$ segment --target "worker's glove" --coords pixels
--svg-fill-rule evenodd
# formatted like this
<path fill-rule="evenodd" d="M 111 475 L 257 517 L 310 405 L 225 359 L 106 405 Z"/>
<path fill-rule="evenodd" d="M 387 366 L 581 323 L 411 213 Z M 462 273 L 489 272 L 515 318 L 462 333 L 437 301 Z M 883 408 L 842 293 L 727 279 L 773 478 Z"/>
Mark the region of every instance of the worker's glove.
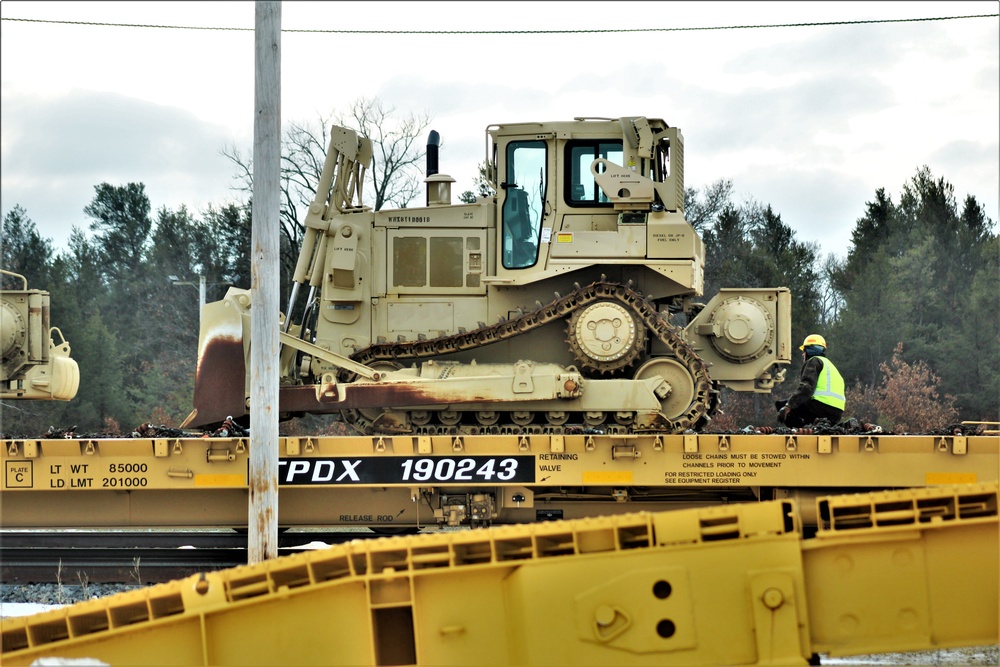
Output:
<path fill-rule="evenodd" d="M 783 408 L 785 408 L 788 402 L 787 400 L 777 400 L 774 402 L 776 410 L 780 413 Z"/>
<path fill-rule="evenodd" d="M 777 422 L 784 424 L 787 416 L 789 412 L 789 408 L 786 405 L 779 410 L 777 417 Z"/>

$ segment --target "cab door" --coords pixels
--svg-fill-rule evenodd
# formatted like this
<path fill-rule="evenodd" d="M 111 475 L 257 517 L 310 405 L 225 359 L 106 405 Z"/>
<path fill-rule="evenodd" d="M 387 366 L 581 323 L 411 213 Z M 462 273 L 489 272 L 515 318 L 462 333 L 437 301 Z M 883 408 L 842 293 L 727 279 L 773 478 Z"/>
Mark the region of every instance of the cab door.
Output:
<path fill-rule="evenodd" d="M 547 189 L 549 185 L 548 167 L 549 161 L 549 146 L 546 140 L 535 137 L 522 139 L 511 139 L 503 146 L 503 160 L 500 165 L 503 175 L 500 182 L 498 196 L 501 200 L 500 241 L 498 247 L 500 251 L 499 266 L 506 270 L 519 270 L 531 268 L 538 264 Z"/>

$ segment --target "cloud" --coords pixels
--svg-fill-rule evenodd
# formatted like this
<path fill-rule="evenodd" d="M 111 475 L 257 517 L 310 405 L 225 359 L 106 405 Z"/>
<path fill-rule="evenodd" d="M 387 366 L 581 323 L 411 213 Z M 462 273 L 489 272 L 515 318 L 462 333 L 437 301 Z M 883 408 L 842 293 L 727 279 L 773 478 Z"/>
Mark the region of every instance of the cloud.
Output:
<path fill-rule="evenodd" d="M 794 41 L 771 44 L 763 32 L 759 48 L 748 50 L 730 61 L 723 69 L 726 73 L 744 76 L 763 74 L 794 76 L 813 76 L 818 73 L 830 72 L 863 71 L 887 67 L 901 59 L 898 43 L 890 43 L 869 26 L 853 28 L 816 28 L 800 34 Z M 782 36 L 779 29 L 774 29 L 774 37 Z"/>
<path fill-rule="evenodd" d="M 996 208 L 998 185 L 996 181 L 996 166 L 1000 157 L 1000 144 L 993 142 L 987 144 L 966 140 L 956 140 L 945 144 L 931 154 L 928 165 L 934 175 L 943 177 L 954 185 L 960 208 L 966 193 L 975 197 L 981 205 L 985 207 L 987 216 L 996 222 Z M 963 178 L 958 183 L 951 174 L 962 174 Z"/>
<path fill-rule="evenodd" d="M 703 148 L 711 151 L 765 150 L 778 148 L 799 155 L 815 151 L 817 134 L 848 134 L 851 130 L 850 123 L 860 116 L 876 112 L 892 102 L 892 94 L 887 86 L 871 77 L 833 74 L 768 88 L 756 87 L 735 93 L 729 92 L 701 91 L 694 113 L 699 130 L 707 138 Z"/>
<path fill-rule="evenodd" d="M 983 144 L 965 140 L 948 142 L 930 155 L 932 161 L 941 163 L 946 167 L 970 166 L 974 168 L 978 166 L 986 167 L 996 162 L 1000 151 L 1000 146 L 995 142 L 988 144 Z"/>
<path fill-rule="evenodd" d="M 863 212 L 864 202 L 872 198 L 873 192 L 862 178 L 847 178 L 835 169 L 822 167 L 809 171 L 792 168 L 779 168 L 772 170 L 760 170 L 749 165 L 732 173 L 735 203 L 752 201 L 771 206 L 775 213 L 779 214 L 783 222 L 796 232 L 796 239 L 801 242 L 819 242 L 824 254 L 833 253 L 842 255 L 846 252 L 845 239 L 849 238 L 855 222 Z"/>
<path fill-rule="evenodd" d="M 144 182 L 154 210 L 161 207 L 176 208 L 184 204 L 194 211 L 209 203 L 229 200 L 232 169 L 219 151 L 231 138 L 228 129 L 201 121 L 190 112 L 113 93 L 77 90 L 56 97 L 26 96 L 3 96 L 2 196 L 4 213 L 19 203 L 36 223 L 42 235 L 53 239 L 58 248 L 65 242 L 73 225 L 86 229 L 90 221 L 81 211 L 93 199 L 94 187 L 103 182 L 119 185 L 131 182 Z"/>

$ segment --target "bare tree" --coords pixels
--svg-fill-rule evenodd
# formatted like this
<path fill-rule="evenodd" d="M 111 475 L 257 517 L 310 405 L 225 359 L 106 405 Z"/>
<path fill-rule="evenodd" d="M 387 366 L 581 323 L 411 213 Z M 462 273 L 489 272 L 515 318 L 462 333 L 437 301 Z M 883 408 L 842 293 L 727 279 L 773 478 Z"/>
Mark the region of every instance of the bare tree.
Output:
<path fill-rule="evenodd" d="M 288 122 L 283 133 L 281 163 L 281 224 L 283 265 L 293 266 L 303 232 L 301 221 L 306 210 L 313 200 L 323 170 L 331 125 L 335 123 L 355 130 L 372 141 L 375 158 L 362 194 L 364 201 L 374 201 L 373 210 L 380 210 L 386 203 L 402 208 L 409 204 L 422 190 L 418 164 L 425 154 L 419 139 L 430 121 L 426 114 L 395 117 L 395 107 L 386 107 L 379 98 L 368 99 L 362 98 L 352 103 L 347 113 L 334 112 L 331 116 L 320 115 L 314 123 Z M 249 198 L 253 189 L 253 165 L 250 151 L 230 145 L 223 148 L 222 154 L 233 162 L 236 168 L 234 189 Z"/>
<path fill-rule="evenodd" d="M 411 113 L 403 117 L 395 116 L 396 107 L 388 107 L 378 98 L 363 98 L 354 102 L 347 113 L 336 113 L 334 117 L 340 125 L 351 128 L 372 141 L 375 158 L 371 170 L 371 191 L 374 196 L 374 210 L 379 210 L 387 203 L 403 209 L 422 192 L 419 162 L 425 155 L 424 147 L 419 140 L 431 120 L 426 113 L 418 114 Z M 362 197 L 367 201 L 368 183 Z"/>
<path fill-rule="evenodd" d="M 689 187 L 685 191 L 685 217 L 695 230 L 702 234 L 727 207 L 732 206 L 733 184 L 730 179 L 719 179 L 714 183 L 705 187 L 701 190 Z"/>
<path fill-rule="evenodd" d="M 835 253 L 829 253 L 823 261 L 819 269 L 820 284 L 819 291 L 819 324 L 825 328 L 832 326 L 838 320 L 844 305 L 843 294 L 835 287 L 834 276 L 844 270 L 845 261 L 840 259 Z"/>
<path fill-rule="evenodd" d="M 491 176 L 492 166 L 485 161 L 477 165 L 478 172 L 474 180 L 476 187 L 476 191 L 469 190 L 465 191 L 460 195 L 459 200 L 465 203 L 475 203 L 478 197 L 494 197 L 496 192 L 491 183 L 496 181 Z"/>
<path fill-rule="evenodd" d="M 312 201 L 322 164 L 313 179 L 301 177 L 307 168 L 303 165 L 290 162 L 290 156 L 297 152 L 291 145 L 290 137 L 296 125 L 290 123 L 282 142 L 280 197 L 280 220 L 282 265 L 286 266 L 293 265 L 295 260 L 294 251 L 299 246 L 303 230 L 300 220 L 299 210 L 304 211 Z M 252 206 L 253 174 L 252 151 L 245 151 L 233 145 L 222 148 L 222 154 L 233 162 L 236 169 L 233 177 L 236 182 L 232 189 L 243 194 Z M 326 153 L 324 146 L 321 158 Z"/>

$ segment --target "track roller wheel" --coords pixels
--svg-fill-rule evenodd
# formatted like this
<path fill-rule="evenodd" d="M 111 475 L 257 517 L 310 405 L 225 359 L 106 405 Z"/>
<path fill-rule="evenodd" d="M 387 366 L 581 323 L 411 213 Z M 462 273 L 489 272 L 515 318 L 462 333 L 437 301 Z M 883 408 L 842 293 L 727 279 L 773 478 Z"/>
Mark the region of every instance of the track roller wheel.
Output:
<path fill-rule="evenodd" d="M 634 422 L 635 414 L 634 412 L 620 412 L 622 411 L 614 413 L 614 419 L 617 424 L 625 426 L 629 426 Z"/>
<path fill-rule="evenodd" d="M 353 425 L 362 424 L 372 424 L 382 413 L 384 409 L 376 407 L 368 408 L 352 408 L 340 411 L 344 421 Z M 372 363 L 370 367 L 376 370 L 387 372 L 398 370 L 402 368 L 401 364 L 395 362 L 384 360 L 380 360 Z M 355 380 L 357 376 L 350 376 L 347 381 Z"/>
<path fill-rule="evenodd" d="M 569 413 L 565 411 L 550 411 L 545 413 L 546 422 L 551 425 L 557 426 L 561 426 L 567 423 L 569 419 Z"/>
<path fill-rule="evenodd" d="M 454 410 L 447 410 L 436 413 L 441 424 L 448 426 L 456 426 L 461 420 L 461 412 Z"/>
<path fill-rule="evenodd" d="M 475 413 L 475 418 L 477 423 L 482 426 L 491 426 L 496 424 L 500 418 L 500 413 L 495 411 L 479 411 Z"/>
<path fill-rule="evenodd" d="M 526 426 L 532 423 L 534 416 L 534 412 L 526 411 L 515 411 L 510 413 L 511 422 L 519 426 Z"/>
<path fill-rule="evenodd" d="M 411 423 L 417 426 L 423 426 L 429 424 L 432 418 L 432 413 L 425 410 L 417 410 L 409 413 L 409 419 Z"/>
<path fill-rule="evenodd" d="M 695 390 L 694 379 L 685 366 L 675 359 L 663 357 L 649 360 L 638 369 L 635 374 L 635 379 L 644 379 L 652 377 L 660 377 L 666 382 L 657 389 L 657 395 L 660 399 L 662 413 L 671 420 L 678 419 L 688 411 L 695 397 Z"/>

